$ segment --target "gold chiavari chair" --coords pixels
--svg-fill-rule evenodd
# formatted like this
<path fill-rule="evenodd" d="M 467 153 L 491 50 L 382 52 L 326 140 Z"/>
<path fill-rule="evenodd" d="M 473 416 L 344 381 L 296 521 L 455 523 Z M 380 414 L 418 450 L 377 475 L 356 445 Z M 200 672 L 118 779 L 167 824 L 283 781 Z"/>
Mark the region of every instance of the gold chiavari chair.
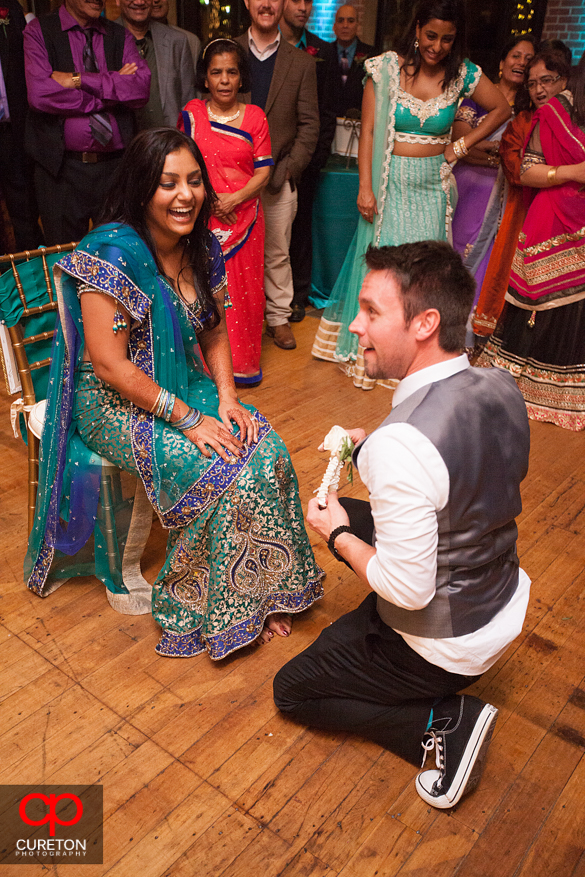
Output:
<path fill-rule="evenodd" d="M 63 254 L 74 249 L 75 243 L 0 256 L 0 352 L 7 389 L 10 395 L 21 394 L 11 404 L 11 419 L 15 437 L 19 438 L 20 417 L 23 416 L 28 452 L 28 527 L 30 532 L 34 523 L 39 467 L 39 446 L 44 422 L 46 389 L 58 306 L 52 275 L 52 266 Z M 128 593 L 117 593 L 107 590 L 107 597 L 113 608 L 124 614 L 145 614 L 150 612 L 151 588 L 141 574 L 140 561 L 149 534 L 152 521 L 152 510 L 141 481 L 136 478 L 134 497 L 129 503 L 123 499 L 120 469 L 101 456 L 101 467 L 99 517 L 105 540 L 108 566 L 112 577 L 122 581 Z M 119 538 L 116 529 L 116 516 L 123 505 L 122 518 L 131 516 L 125 541 Z"/>

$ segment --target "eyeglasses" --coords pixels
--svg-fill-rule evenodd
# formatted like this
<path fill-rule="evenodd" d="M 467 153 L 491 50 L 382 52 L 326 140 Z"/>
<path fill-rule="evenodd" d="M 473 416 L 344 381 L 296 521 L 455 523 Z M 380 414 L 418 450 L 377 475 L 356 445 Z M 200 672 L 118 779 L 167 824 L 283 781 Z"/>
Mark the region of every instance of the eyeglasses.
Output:
<path fill-rule="evenodd" d="M 550 76 L 544 76 L 539 79 L 532 79 L 527 82 L 527 87 L 530 92 L 540 85 L 546 89 L 558 81 L 562 77 L 558 74 L 556 77 Z"/>

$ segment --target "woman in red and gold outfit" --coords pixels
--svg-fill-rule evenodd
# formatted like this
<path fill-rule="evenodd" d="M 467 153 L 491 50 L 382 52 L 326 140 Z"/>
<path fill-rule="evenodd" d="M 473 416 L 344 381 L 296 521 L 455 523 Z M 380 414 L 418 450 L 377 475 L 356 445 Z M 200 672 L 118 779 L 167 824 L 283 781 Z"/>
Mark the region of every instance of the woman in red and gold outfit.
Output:
<path fill-rule="evenodd" d="M 545 104 L 534 114 L 520 171 L 521 182 L 538 190 L 527 212 L 513 260 L 505 307 L 492 338 L 476 364 L 506 368 L 513 374 L 524 396 L 530 417 L 574 430 L 585 429 L 585 55 L 580 62 L 573 80 L 572 91 L 564 90 Z M 529 91 L 535 90 L 539 71 L 533 64 L 528 81 Z M 551 75 L 546 69 L 543 74 L 547 82 Z"/>
<path fill-rule="evenodd" d="M 502 167 L 508 184 L 505 210 L 498 231 L 472 319 L 473 331 L 476 336 L 485 338 L 493 333 L 503 308 L 510 275 L 510 271 L 518 240 L 526 214 L 527 207 L 534 193 L 519 177 L 526 142 L 531 128 L 534 111 L 542 106 L 566 87 L 570 69 L 569 50 L 559 41 L 547 41 L 559 45 L 544 52 L 541 47 L 527 65 L 525 79 L 533 83 L 530 93 L 525 87 L 518 93 L 515 107 L 516 115 L 508 125 L 501 139 L 499 153 Z"/>

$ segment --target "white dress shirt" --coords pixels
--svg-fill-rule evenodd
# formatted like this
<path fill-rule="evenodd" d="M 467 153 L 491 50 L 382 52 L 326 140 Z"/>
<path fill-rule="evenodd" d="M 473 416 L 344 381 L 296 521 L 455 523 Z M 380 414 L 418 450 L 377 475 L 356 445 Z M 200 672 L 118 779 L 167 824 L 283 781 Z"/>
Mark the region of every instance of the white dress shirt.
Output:
<path fill-rule="evenodd" d="M 279 29 L 277 36 L 274 41 L 261 50 L 256 44 L 252 35 L 251 28 L 248 29 L 248 44 L 250 50 L 259 61 L 265 61 L 277 51 L 281 40 L 281 34 Z"/>
<path fill-rule="evenodd" d="M 373 433 L 361 449 L 358 460 L 360 476 L 367 488 L 376 530 L 376 553 L 368 563 L 366 572 L 369 585 L 386 600 L 408 610 L 422 609 L 434 598 L 436 583 L 438 535 L 437 513 L 446 506 L 449 496 L 449 474 L 443 459 L 431 441 L 412 425 L 405 423 L 391 423 Z M 524 571 L 520 570 L 519 586 L 512 598 L 488 624 L 473 633 L 451 638 L 426 638 L 399 632 L 410 647 L 428 661 L 451 672 L 466 675 L 479 675 L 492 666 L 521 631 L 528 603 L 530 580 Z M 424 386 L 446 378 L 469 367 L 467 356 L 462 355 L 417 371 L 401 381 L 394 392 L 393 408 Z"/>

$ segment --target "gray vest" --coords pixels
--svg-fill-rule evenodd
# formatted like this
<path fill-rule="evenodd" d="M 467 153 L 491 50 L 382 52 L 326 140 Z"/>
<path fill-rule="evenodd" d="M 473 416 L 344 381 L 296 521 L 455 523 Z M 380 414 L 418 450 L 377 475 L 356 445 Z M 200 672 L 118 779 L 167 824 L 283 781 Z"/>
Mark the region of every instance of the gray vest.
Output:
<path fill-rule="evenodd" d="M 516 549 L 517 529 L 515 518 L 521 511 L 520 483 L 527 474 L 529 450 L 529 426 L 524 400 L 511 375 L 502 369 L 469 369 L 424 387 L 395 407 L 380 428 L 390 423 L 403 422 L 413 425 L 433 443 L 445 463 L 449 476 L 449 497 L 445 508 L 437 514 L 438 544 L 436 593 L 426 608 L 414 611 L 400 608 L 378 596 L 378 611 L 384 622 L 396 630 L 416 636 L 438 638 L 456 637 L 476 631 L 490 622 L 512 597 L 518 585 L 519 567 Z M 356 466 L 362 443 L 353 454 Z"/>

